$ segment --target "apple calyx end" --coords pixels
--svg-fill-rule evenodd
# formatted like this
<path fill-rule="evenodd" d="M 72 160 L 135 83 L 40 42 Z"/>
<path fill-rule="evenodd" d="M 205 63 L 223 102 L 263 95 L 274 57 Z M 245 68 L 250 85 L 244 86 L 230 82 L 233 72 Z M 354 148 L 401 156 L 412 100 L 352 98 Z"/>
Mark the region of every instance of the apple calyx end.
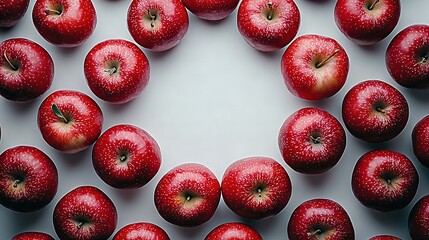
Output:
<path fill-rule="evenodd" d="M 337 54 L 340 52 L 340 49 L 336 49 L 336 50 L 323 60 L 321 62 L 317 63 L 315 67 L 318 68 L 322 67 L 324 65 Z"/>
<path fill-rule="evenodd" d="M 367 7 L 369 11 L 370 9 L 370 11 L 373 10 L 376 4 L 379 3 L 380 0 L 377 0 L 375 1 Z"/>
<path fill-rule="evenodd" d="M 12 62 L 8 57 L 6 51 L 4 51 L 3 54 L 3 56 L 7 63 L 13 71 L 16 71 L 20 68 L 16 66 L 12 63 Z"/>
<path fill-rule="evenodd" d="M 59 108 L 56 104 L 53 104 L 52 107 L 52 111 L 53 109 L 54 114 L 67 124 L 69 121 L 69 119 L 65 117 Z"/>

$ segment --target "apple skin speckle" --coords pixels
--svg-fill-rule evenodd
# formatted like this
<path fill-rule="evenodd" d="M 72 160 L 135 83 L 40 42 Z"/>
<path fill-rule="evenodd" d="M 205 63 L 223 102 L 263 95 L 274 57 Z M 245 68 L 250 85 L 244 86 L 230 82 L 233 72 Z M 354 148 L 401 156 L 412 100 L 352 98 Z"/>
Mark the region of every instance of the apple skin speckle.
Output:
<path fill-rule="evenodd" d="M 246 224 L 238 222 L 228 222 L 230 223 L 225 223 L 218 226 L 211 231 L 204 239 L 205 240 L 261 240 L 263 239 L 261 235 L 252 227 Z"/>

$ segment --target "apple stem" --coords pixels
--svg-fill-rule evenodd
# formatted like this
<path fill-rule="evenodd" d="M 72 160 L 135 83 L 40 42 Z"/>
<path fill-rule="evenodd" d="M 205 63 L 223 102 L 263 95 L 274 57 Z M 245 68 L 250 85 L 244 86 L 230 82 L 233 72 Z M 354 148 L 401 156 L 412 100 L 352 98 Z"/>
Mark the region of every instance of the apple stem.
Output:
<path fill-rule="evenodd" d="M 150 16 L 151 20 L 151 21 L 150 25 L 152 30 L 152 34 L 155 34 L 155 28 L 154 30 L 155 25 L 156 15 L 154 15 L 152 14 L 150 9 L 148 9 L 148 15 Z"/>
<path fill-rule="evenodd" d="M 13 184 L 13 187 L 16 188 L 18 187 L 18 184 L 22 181 L 18 179 L 16 179 Z"/>
<path fill-rule="evenodd" d="M 420 64 L 424 64 L 428 62 L 427 61 L 429 60 L 429 55 L 425 55 L 427 56 L 422 57 L 421 61 L 418 62 L 413 65 L 415 66 Z"/>
<path fill-rule="evenodd" d="M 273 16 L 272 11 L 272 2 L 269 2 L 266 4 L 267 6 L 270 10 L 267 17 L 268 20 L 272 20 Z"/>
<path fill-rule="evenodd" d="M 61 15 L 61 12 L 57 10 L 53 9 L 47 9 L 43 12 L 45 12 L 45 14 L 50 15 Z"/>
<path fill-rule="evenodd" d="M 378 112 L 382 113 L 386 113 L 386 111 L 380 107 L 379 107 L 375 110 Z"/>
<path fill-rule="evenodd" d="M 380 0 L 376 0 L 375 2 L 371 4 L 368 8 L 369 10 L 373 10 L 373 9 L 375 6 L 379 1 Z"/>
<path fill-rule="evenodd" d="M 315 144 L 318 144 L 322 142 L 322 138 L 320 137 L 316 137 L 316 138 L 312 136 L 310 136 L 311 141 Z"/>
<path fill-rule="evenodd" d="M 308 232 L 307 234 L 309 237 L 314 236 L 321 233 L 323 231 L 320 229 L 318 229 L 312 232 Z"/>
<path fill-rule="evenodd" d="M 19 68 L 12 64 L 12 63 L 9 59 L 6 53 L 6 50 L 5 52 L 4 50 L 3 55 L 6 61 L 12 69 L 12 70 L 17 71 L 18 69 Z"/>
<path fill-rule="evenodd" d="M 56 104 L 53 104 L 52 107 L 52 109 L 55 115 L 61 119 L 66 123 L 70 122 L 69 121 L 62 113 L 61 111 Z"/>
<path fill-rule="evenodd" d="M 190 201 L 191 200 L 191 196 L 189 194 L 186 198 L 186 201 Z"/>
<path fill-rule="evenodd" d="M 119 160 L 121 161 L 119 162 L 124 162 L 127 158 L 127 156 L 123 155 L 121 155 Z"/>
<path fill-rule="evenodd" d="M 335 51 L 321 62 L 316 65 L 316 68 L 319 68 L 326 64 L 329 60 L 335 56 L 335 55 L 341 50 L 337 49 Z"/>
<path fill-rule="evenodd" d="M 85 222 L 80 221 L 77 226 L 78 229 L 81 229 L 84 223 Z"/>
<path fill-rule="evenodd" d="M 107 72 L 111 75 L 112 75 L 117 72 L 117 68 L 115 67 L 113 67 L 104 71 Z"/>
<path fill-rule="evenodd" d="M 257 190 L 257 192 L 259 197 L 262 197 L 262 191 L 259 187 Z"/>

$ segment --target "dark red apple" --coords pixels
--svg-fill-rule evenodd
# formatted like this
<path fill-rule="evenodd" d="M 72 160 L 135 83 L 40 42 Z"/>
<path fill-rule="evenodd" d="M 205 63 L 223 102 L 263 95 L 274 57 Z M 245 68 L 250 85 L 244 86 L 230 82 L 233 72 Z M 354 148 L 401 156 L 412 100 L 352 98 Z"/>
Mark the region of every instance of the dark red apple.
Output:
<path fill-rule="evenodd" d="M 221 194 L 220 185 L 215 175 L 206 167 L 200 164 L 194 163 L 184 163 L 173 168 L 162 177 L 155 188 L 154 199 L 155 205 L 158 212 L 165 220 L 173 224 L 184 227 L 194 227 L 202 224 L 208 221 L 214 215 L 219 203 Z"/>
<path fill-rule="evenodd" d="M 84 72 L 89 87 L 96 96 L 105 101 L 112 103 L 124 103 L 130 101 L 140 95 L 148 83 L 150 75 L 150 67 L 148 59 L 142 51 L 133 43 L 126 40 L 118 39 L 111 39 L 99 43 L 90 50 L 85 59 L 84 66 Z"/>
<path fill-rule="evenodd" d="M 326 172 L 337 164 L 341 157 L 346 147 L 346 137 L 344 129 L 338 120 L 327 111 L 314 107 L 307 107 L 299 110 L 291 114 L 283 123 L 279 133 L 278 141 L 280 150 L 285 161 L 291 168 L 298 172 L 308 174 L 314 174 Z"/>
<path fill-rule="evenodd" d="M 346 210 L 338 203 L 329 199 L 311 199 L 300 204 L 293 212 L 289 220 L 287 231 L 289 239 L 300 240 L 308 240 L 312 239 L 323 240 L 354 240 L 355 238 L 354 228 Z"/>
<path fill-rule="evenodd" d="M 197 0 L 182 0 L 183 5 L 192 13 L 198 17 L 205 20 L 215 21 L 220 20 L 225 18 L 234 11 L 238 4 L 240 0 L 207 0 L 203 1 Z"/>
<path fill-rule="evenodd" d="M 379 211 L 386 212 L 401 209 L 407 206 L 412 200 L 416 194 L 419 182 L 419 177 L 416 169 L 411 161 L 404 154 L 390 150 L 373 150 L 360 157 L 355 166 L 353 171 L 351 184 L 352 190 L 356 198 L 365 206 Z"/>
<path fill-rule="evenodd" d="M 286 85 L 289 91 L 296 96 L 308 100 L 318 100 L 329 97 L 335 94 L 342 88 L 346 81 L 349 68 L 349 60 L 346 52 L 340 44 L 335 40 L 331 38 L 323 36 L 310 34 L 301 36 L 296 39 L 288 46 L 281 59 L 281 71 Z"/>
<path fill-rule="evenodd" d="M 19 234 L 18 234 L 11 238 L 13 239 L 10 240 L 54 240 L 54 238 L 48 234 L 40 232 L 24 232 Z"/>
<path fill-rule="evenodd" d="M 237 25 L 240 33 L 248 44 L 260 51 L 273 51 L 281 49 L 291 42 L 296 35 L 298 31 L 300 23 L 300 13 L 297 6 L 293 0 L 272 0 L 268 1 L 264 0 L 244 0 L 240 3 L 237 15 Z"/>
<path fill-rule="evenodd" d="M 106 194 L 96 187 L 90 186 L 81 186 L 72 190 L 63 196 L 58 202 L 54 209 L 53 218 L 54 227 L 57 234 L 60 239 L 98 240 L 108 239 L 114 233 L 117 223 L 117 213 L 115 205 Z"/>
<path fill-rule="evenodd" d="M 35 3 L 32 14 L 33 22 L 36 29 L 43 38 L 52 44 L 62 47 L 75 47 L 80 45 L 84 42 L 91 36 L 95 29 L 97 21 L 96 12 L 91 0 L 37 0 Z"/>
<path fill-rule="evenodd" d="M 189 21 L 189 17 L 186 9 L 180 0 L 133 0 L 129 6 L 127 18 L 128 29 L 132 37 L 137 43 L 143 47 L 156 52 L 168 50 L 179 44 L 182 39 L 188 31 Z"/>
<path fill-rule="evenodd" d="M 429 239 L 429 195 L 425 195 L 418 200 L 414 205 L 411 210 L 409 214 L 408 223 L 408 227 L 410 235 L 413 240 L 425 240 Z"/>
<path fill-rule="evenodd" d="M 411 88 L 424 89 L 429 88 L 429 25 L 423 24 L 415 24 L 407 27 L 398 33 L 391 41 L 386 51 L 386 57 L 385 55 L 387 69 L 393 79 L 399 84 L 404 87 Z"/>
<path fill-rule="evenodd" d="M 9 100 L 20 102 L 28 102 L 33 100 L 45 93 L 51 86 L 54 78 L 54 63 L 49 53 L 40 45 L 30 40 L 22 38 L 11 38 L 0 43 L 0 95 Z"/>
<path fill-rule="evenodd" d="M 30 0 L 4 0 L 0 2 L 0 27 L 7 28 L 15 26 L 22 18 L 25 14 L 27 11 L 29 4 Z"/>
<path fill-rule="evenodd" d="M 110 186 L 117 188 L 139 188 L 143 186 L 151 180 L 155 176 L 159 169 L 161 164 L 161 154 L 160 149 L 156 141 L 149 133 L 138 127 L 130 125 L 123 124 L 114 126 L 105 131 L 96 142 L 93 148 L 92 155 L 92 160 L 94 168 L 99 177 Z"/>
<path fill-rule="evenodd" d="M 170 240 L 170 239 L 167 233 L 160 227 L 154 224 L 145 222 L 137 222 L 139 223 L 135 223 L 127 225 L 122 228 L 114 235 L 113 240 Z"/>
<path fill-rule="evenodd" d="M 238 222 L 228 222 L 230 223 L 225 223 L 218 226 L 211 231 L 204 239 L 205 240 L 261 240 L 263 239 L 261 235 L 252 227 L 246 224 Z"/>
<path fill-rule="evenodd" d="M 69 90 L 58 90 L 47 97 L 39 106 L 37 120 L 40 131 L 44 139 L 49 145 L 58 150 L 67 153 L 75 153 L 83 150 L 87 148 L 95 142 L 101 133 L 103 121 L 103 115 L 101 110 L 97 103 L 91 98 L 85 94 L 77 91 Z"/>
<path fill-rule="evenodd" d="M 0 156 L 0 204 L 12 210 L 20 212 L 32 212 L 42 209 L 50 203 L 56 195 L 58 186 L 58 174 L 56 166 L 50 158 L 43 152 L 35 147 L 27 146 L 18 146 L 5 150 Z"/>
<path fill-rule="evenodd" d="M 379 235 L 377 236 L 372 237 L 368 240 L 400 240 L 402 239 L 393 236 L 387 235 Z"/>
<path fill-rule="evenodd" d="M 372 45 L 384 39 L 393 31 L 399 20 L 401 11 L 400 0 L 338 0 L 335 7 L 334 14 L 336 23 L 341 32 L 345 34 L 345 36 L 357 44 L 362 45 Z"/>
<path fill-rule="evenodd" d="M 236 214 L 242 217 L 254 219 L 261 219 L 276 215 L 282 211 L 289 201 L 292 191 L 292 187 L 290 179 L 285 169 L 276 160 L 266 157 L 250 157 L 236 161 L 228 166 L 223 176 L 221 186 L 222 196 L 226 205 Z"/>
<path fill-rule="evenodd" d="M 379 80 L 367 80 L 357 84 L 348 91 L 344 98 L 342 105 L 342 115 L 344 123 L 346 127 L 352 135 L 360 139 L 368 142 L 377 143 L 388 141 L 400 134 L 407 124 L 409 113 L 408 103 L 402 93 L 389 84 Z"/>
<path fill-rule="evenodd" d="M 426 140 L 429 139 L 429 115 L 420 120 L 414 127 L 412 131 L 412 138 L 411 136 L 412 141 L 413 151 L 416 157 L 422 165 L 428 168 L 429 168 L 429 142 Z"/>

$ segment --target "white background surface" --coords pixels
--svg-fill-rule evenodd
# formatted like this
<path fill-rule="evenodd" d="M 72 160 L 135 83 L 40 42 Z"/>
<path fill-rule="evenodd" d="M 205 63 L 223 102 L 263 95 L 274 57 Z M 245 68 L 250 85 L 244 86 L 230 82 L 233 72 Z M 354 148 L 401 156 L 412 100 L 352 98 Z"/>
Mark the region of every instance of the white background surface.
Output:
<path fill-rule="evenodd" d="M 54 59 L 55 67 L 55 77 L 52 87 L 41 97 L 29 104 L 19 104 L 0 99 L 0 122 L 2 129 L 0 152 L 18 145 L 33 145 L 48 154 L 54 161 L 59 171 L 59 188 L 56 197 L 45 209 L 32 213 L 22 214 L 0 207 L 0 239 L 8 239 L 21 231 L 44 231 L 56 237 L 52 222 L 52 212 L 57 201 L 67 192 L 80 185 L 94 185 L 106 192 L 116 205 L 118 212 L 118 230 L 129 223 L 144 221 L 155 223 L 165 229 L 172 239 L 203 239 L 206 234 L 219 224 L 230 221 L 242 221 L 255 227 L 265 239 L 287 239 L 286 230 L 290 214 L 303 201 L 313 198 L 329 198 L 339 202 L 348 212 L 355 227 L 356 239 L 366 239 L 378 234 L 391 234 L 404 239 L 409 239 L 407 224 L 408 214 L 413 204 L 422 196 L 429 193 L 429 170 L 422 167 L 413 155 L 410 141 L 412 129 L 417 121 L 429 113 L 426 103 L 429 99 L 428 91 L 404 89 L 393 81 L 386 70 L 384 56 L 386 48 L 393 36 L 406 26 L 417 23 L 429 23 L 427 12 L 429 0 L 403 0 L 400 20 L 393 33 L 380 43 L 370 47 L 357 46 L 344 37 L 335 25 L 333 13 L 336 0 L 295 0 L 301 12 L 301 24 L 298 35 L 313 33 L 333 37 L 346 49 L 350 60 L 350 69 L 347 82 L 338 94 L 326 100 L 314 102 L 301 100 L 289 93 L 284 84 L 280 71 L 280 60 L 284 50 L 266 54 L 254 50 L 243 40 L 236 27 L 236 10 L 224 21 L 214 23 L 203 21 L 190 14 L 190 24 L 188 33 L 177 47 L 165 53 L 154 53 L 144 50 L 151 63 L 151 78 L 148 86 L 136 100 L 124 105 L 111 105 L 100 100 L 87 87 L 83 72 L 83 61 L 88 51 L 98 42 L 112 38 L 132 39 L 127 30 L 126 19 L 129 0 L 93 0 L 98 16 L 96 31 L 82 46 L 72 49 L 62 49 L 49 44 L 36 32 L 30 15 L 35 1 L 31 0 L 29 9 L 20 23 L 10 30 L 0 29 L 0 41 L 15 37 L 29 38 L 45 47 Z M 341 105 L 343 96 L 355 84 L 366 79 L 381 79 L 398 88 L 407 98 L 410 108 L 410 118 L 406 128 L 396 139 L 383 144 L 368 144 L 354 138 L 347 131 L 347 145 L 345 153 L 337 166 L 324 174 L 311 176 L 296 173 L 285 164 L 281 157 L 277 142 L 278 131 L 282 123 L 291 113 L 305 106 L 316 106 L 329 111 L 341 121 Z M 176 165 L 187 162 L 197 162 L 205 165 L 213 171 L 220 181 L 227 166 L 234 161 L 248 156 L 266 156 L 274 158 L 285 167 L 291 178 L 293 187 L 291 200 L 283 211 L 275 217 L 257 221 L 243 219 L 233 214 L 226 206 L 222 200 L 213 218 L 204 225 L 194 228 L 180 228 L 166 222 L 157 214 L 153 200 L 154 189 L 161 176 Z M 124 123 L 134 124 L 146 130 L 157 140 L 162 152 L 162 166 L 155 178 L 143 188 L 132 190 L 118 190 L 110 187 L 99 179 L 92 167 L 91 158 L 92 147 L 85 151 L 74 155 L 63 154 L 53 149 L 44 142 L 37 127 L 36 118 L 38 106 L 48 94 L 59 89 L 73 89 L 87 93 L 100 104 L 105 117 L 103 131 L 114 125 Z M 420 183 L 416 197 L 406 209 L 388 213 L 380 213 L 364 207 L 353 196 L 350 185 L 351 175 L 356 160 L 367 151 L 378 148 L 395 150 L 404 153 L 413 161 L 420 175 Z"/>

